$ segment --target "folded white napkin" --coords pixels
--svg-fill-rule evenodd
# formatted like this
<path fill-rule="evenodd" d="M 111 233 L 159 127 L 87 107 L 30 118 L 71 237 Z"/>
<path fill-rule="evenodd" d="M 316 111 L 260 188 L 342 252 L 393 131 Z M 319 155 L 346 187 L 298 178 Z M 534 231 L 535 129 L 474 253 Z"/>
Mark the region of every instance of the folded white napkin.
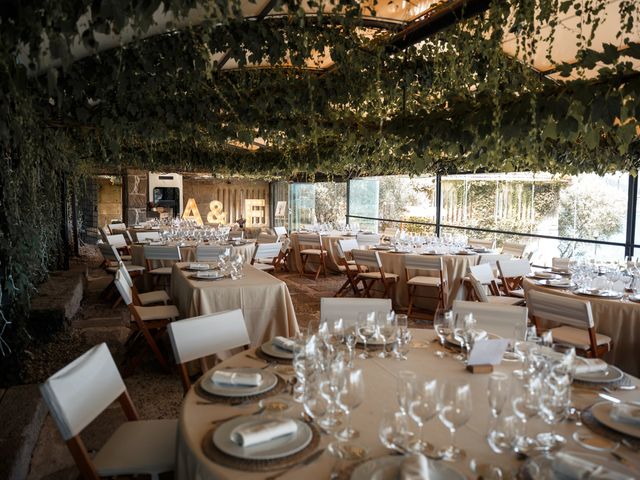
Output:
<path fill-rule="evenodd" d="M 429 480 L 429 471 L 427 459 L 423 454 L 413 454 L 411 455 L 407 455 L 402 463 L 400 471 L 400 480 Z"/>
<path fill-rule="evenodd" d="M 563 478 L 579 480 L 585 478 L 594 478 L 610 480 L 631 480 L 631 477 L 621 473 L 612 471 L 605 468 L 599 464 L 591 462 L 585 459 L 571 454 L 572 453 L 559 452 L 553 461 L 552 466 L 552 470 L 557 474 L 563 476 Z"/>
<path fill-rule="evenodd" d="M 564 285 L 569 285 L 571 284 L 571 280 L 568 278 L 565 278 L 561 279 L 552 279 L 548 280 L 548 284 L 551 285 L 559 285 L 557 286 Z"/>
<path fill-rule="evenodd" d="M 626 403 L 621 403 L 613 406 L 610 413 L 610 416 L 614 421 L 636 426 L 640 426 L 640 406 Z"/>
<path fill-rule="evenodd" d="M 600 359 L 593 359 L 581 358 L 577 363 L 575 369 L 575 373 L 579 375 L 599 372 L 607 370 L 608 365 L 606 362 Z"/>
<path fill-rule="evenodd" d="M 213 271 L 200 271 L 196 273 L 196 277 L 199 278 L 217 278 L 221 276 L 222 276 L 221 272 L 216 270 L 211 270 Z"/>
<path fill-rule="evenodd" d="M 261 443 L 267 442 L 282 436 L 289 435 L 296 433 L 298 427 L 295 421 L 291 419 L 275 420 L 264 423 L 243 426 L 239 426 L 232 430 L 231 435 L 231 440 L 235 443 L 244 447 L 249 447 Z"/>
<path fill-rule="evenodd" d="M 220 370 L 214 373 L 211 378 L 214 383 L 219 384 L 238 386 L 257 386 L 260 384 L 262 377 L 260 373 L 248 373 L 232 371 Z"/>
<path fill-rule="evenodd" d="M 482 340 L 486 338 L 487 336 L 487 331 L 483 330 L 475 330 L 474 333 L 474 341 Z"/>
<path fill-rule="evenodd" d="M 210 268 L 208 264 L 206 263 L 190 263 L 189 265 L 189 269 L 196 270 L 207 270 Z"/>
<path fill-rule="evenodd" d="M 293 352 L 295 345 L 295 340 L 280 336 L 276 336 L 271 340 L 272 344 L 284 350 L 288 351 Z"/>

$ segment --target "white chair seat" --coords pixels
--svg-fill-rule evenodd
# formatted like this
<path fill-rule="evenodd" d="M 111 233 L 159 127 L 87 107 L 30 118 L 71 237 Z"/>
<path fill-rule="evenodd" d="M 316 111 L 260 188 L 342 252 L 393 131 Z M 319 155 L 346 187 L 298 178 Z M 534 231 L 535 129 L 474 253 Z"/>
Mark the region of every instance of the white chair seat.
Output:
<path fill-rule="evenodd" d="M 146 420 L 126 422 L 119 427 L 93 459 L 98 475 L 106 477 L 128 474 L 146 474 L 153 475 L 174 470 L 177 432 L 177 420 Z"/>
<path fill-rule="evenodd" d="M 440 279 L 436 277 L 422 276 L 415 276 L 408 280 L 407 283 L 409 285 L 421 286 L 438 287 L 440 286 Z"/>
<path fill-rule="evenodd" d="M 253 267 L 257 268 L 258 270 L 267 271 L 274 271 L 275 269 L 275 267 L 274 266 L 270 264 L 260 263 L 257 262 L 253 264 Z"/>
<path fill-rule="evenodd" d="M 569 326 L 562 326 L 552 329 L 553 342 L 571 344 L 578 349 L 585 350 L 589 350 L 590 348 L 589 334 L 587 330 L 577 328 Z M 611 338 L 602 334 L 596 333 L 596 343 L 598 346 L 610 344 Z"/>
<path fill-rule="evenodd" d="M 140 301 L 143 306 L 150 305 L 158 303 L 164 303 L 169 302 L 170 298 L 166 291 L 162 290 L 153 291 L 139 294 L 138 295 Z"/>
<path fill-rule="evenodd" d="M 179 315 L 179 311 L 175 305 L 161 305 L 157 306 L 134 306 L 140 317 L 144 321 L 159 320 L 171 318 L 177 318 Z"/>
<path fill-rule="evenodd" d="M 145 267 L 138 265 L 130 264 L 126 264 L 124 265 L 128 273 L 139 272 L 143 272 L 145 269 Z M 116 273 L 118 269 L 118 265 L 113 265 L 115 266 L 108 266 L 106 270 L 110 273 Z"/>
<path fill-rule="evenodd" d="M 365 272 L 357 274 L 359 278 L 374 279 L 381 280 L 381 273 L 379 272 Z M 391 273 L 386 273 L 385 271 L 385 279 L 390 280 L 397 281 L 399 277 L 399 275 Z"/>
<path fill-rule="evenodd" d="M 172 269 L 172 267 L 159 267 L 149 271 L 150 274 L 161 275 L 171 275 Z"/>
<path fill-rule="evenodd" d="M 326 254 L 326 252 L 319 249 L 304 249 L 306 250 L 301 250 L 300 253 L 302 255 L 315 255 L 319 256 L 325 254 Z"/>
<path fill-rule="evenodd" d="M 510 296 L 513 297 L 521 298 L 525 298 L 525 294 L 523 289 L 517 289 L 515 290 L 511 290 L 509 293 Z"/>

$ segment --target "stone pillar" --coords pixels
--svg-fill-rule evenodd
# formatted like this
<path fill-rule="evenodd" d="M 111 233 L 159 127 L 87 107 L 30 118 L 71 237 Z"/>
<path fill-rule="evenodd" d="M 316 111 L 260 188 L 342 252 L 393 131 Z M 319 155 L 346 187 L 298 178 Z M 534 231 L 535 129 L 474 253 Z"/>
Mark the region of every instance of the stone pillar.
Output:
<path fill-rule="evenodd" d="M 148 184 L 148 176 L 146 171 L 138 170 L 127 170 L 124 176 L 123 200 L 124 220 L 128 226 L 130 226 L 147 220 Z"/>

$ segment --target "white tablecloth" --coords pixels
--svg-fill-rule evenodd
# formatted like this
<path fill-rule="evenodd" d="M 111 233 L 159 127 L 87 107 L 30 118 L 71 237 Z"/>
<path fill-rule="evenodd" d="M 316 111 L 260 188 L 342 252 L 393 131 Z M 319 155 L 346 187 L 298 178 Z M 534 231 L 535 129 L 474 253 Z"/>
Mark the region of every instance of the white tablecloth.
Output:
<path fill-rule="evenodd" d="M 513 454 L 496 454 L 491 451 L 485 439 L 490 416 L 486 393 L 488 375 L 467 373 L 462 364 L 450 358 L 439 359 L 433 355 L 435 347 L 432 343 L 427 349 L 411 349 L 408 361 L 401 362 L 394 359 L 382 359 L 356 360 L 356 365 L 364 368 L 366 393 L 364 402 L 353 412 L 353 426 L 360 431 L 360 437 L 356 441 L 369 448 L 369 457 L 378 457 L 388 453 L 378 439 L 378 426 L 384 409 L 396 410 L 396 375 L 401 370 L 411 370 L 426 376 L 439 379 L 454 378 L 463 379 L 471 384 L 473 398 L 473 414 L 471 420 L 457 432 L 456 445 L 465 449 L 467 454 L 465 459 L 452 465 L 470 477 L 469 462 L 472 458 L 479 462 L 489 462 L 514 469 L 520 464 Z M 205 434 L 212 428 L 211 421 L 244 412 L 251 413 L 258 408 L 255 404 L 238 407 L 197 403 L 199 399 L 192 388 L 184 398 L 179 421 L 176 478 L 182 480 L 227 479 L 263 479 L 270 473 L 245 472 L 224 467 L 209 460 L 202 451 L 201 444 Z M 328 479 L 336 460 L 325 452 L 318 460 L 310 465 L 290 471 L 281 479 Z M 449 433 L 435 417 L 425 425 L 426 439 L 438 448 L 449 444 Z M 265 364 L 246 357 L 247 352 L 243 352 L 215 367 L 242 366 L 261 367 Z M 574 423 L 563 422 L 555 430 L 567 438 L 569 448 L 585 451 L 570 438 L 576 427 Z M 574 403 L 581 409 L 599 398 L 592 392 L 574 390 Z M 538 418 L 530 422 L 530 434 L 549 430 Z M 423 340 L 431 340 L 434 334 L 429 330 L 414 330 L 414 337 Z M 631 392 L 616 391 L 615 396 L 624 399 L 638 399 L 638 390 Z M 517 364 L 505 363 L 495 370 L 509 373 Z M 619 452 L 630 458 L 638 456 L 621 446 Z M 331 437 L 322 435 L 321 446 L 325 447 L 331 441 Z M 297 403 L 289 416 L 299 416 L 301 410 Z"/>
<path fill-rule="evenodd" d="M 189 277 L 195 273 L 182 270 L 188 263 L 176 263 L 173 268 L 171 282 L 171 292 L 174 303 L 178 308 L 183 318 L 240 308 L 243 312 L 252 346 L 257 346 L 276 336 L 293 336 L 298 330 L 296 316 L 288 289 L 284 282 L 263 271 L 257 269 L 250 265 L 244 265 L 243 278 L 236 280 L 227 279 L 212 281 L 195 280 Z"/>

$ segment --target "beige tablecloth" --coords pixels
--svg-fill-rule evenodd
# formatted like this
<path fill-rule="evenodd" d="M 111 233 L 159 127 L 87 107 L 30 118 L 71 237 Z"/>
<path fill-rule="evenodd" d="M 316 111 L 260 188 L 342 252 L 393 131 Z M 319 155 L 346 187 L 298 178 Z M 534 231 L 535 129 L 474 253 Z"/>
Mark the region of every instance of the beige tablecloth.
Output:
<path fill-rule="evenodd" d="M 338 267 L 337 242 L 342 239 L 355 239 L 356 235 L 342 235 L 335 233 L 321 235 L 323 248 L 327 251 L 327 256 L 325 263 L 328 272 L 339 273 L 340 271 Z M 292 270 L 302 273 L 302 261 L 300 255 L 300 245 L 298 241 L 298 233 L 290 233 L 291 245 L 293 250 L 292 261 Z M 307 263 L 307 271 L 316 271 L 317 263 L 311 256 Z"/>
<path fill-rule="evenodd" d="M 576 296 L 581 299 L 590 301 L 592 309 L 593 317 L 597 332 L 609 336 L 613 341 L 612 351 L 608 352 L 604 358 L 624 371 L 635 376 L 640 376 L 640 304 L 619 300 L 610 300 L 592 297 Z M 534 281 L 525 278 L 523 283 L 525 291 L 533 289 L 560 295 L 577 296 L 569 291 L 536 285 Z"/>
<path fill-rule="evenodd" d="M 240 254 L 247 263 L 251 261 L 255 248 L 255 244 L 252 240 L 246 243 L 246 244 L 237 246 L 233 245 L 229 245 L 232 249 L 233 255 Z M 196 247 L 194 243 L 190 242 L 180 248 L 183 262 L 192 262 L 196 261 L 196 255 L 195 257 Z M 132 263 L 137 265 L 146 266 L 144 255 L 144 247 L 141 245 L 132 245 L 131 249 Z M 157 266 L 170 266 L 171 262 L 157 262 Z"/>
<path fill-rule="evenodd" d="M 243 269 L 244 277 L 237 280 L 226 279 L 216 281 L 196 280 L 189 278 L 194 273 L 181 270 L 188 264 L 180 263 L 174 265 L 171 277 L 171 295 L 183 318 L 240 308 L 243 312 L 252 346 L 257 346 L 278 335 L 290 337 L 299 331 L 295 313 L 289 292 L 285 283 L 269 274 L 246 264 Z"/>
<path fill-rule="evenodd" d="M 365 385 L 365 400 L 353 413 L 353 426 L 360 431 L 360 437 L 356 441 L 369 449 L 369 457 L 379 457 L 389 453 L 378 440 L 378 429 L 381 416 L 385 410 L 394 411 L 398 408 L 396 397 L 396 375 L 401 370 L 411 370 L 427 377 L 439 379 L 455 378 L 469 382 L 472 389 L 473 414 L 467 425 L 460 428 L 456 436 L 456 445 L 466 450 L 466 458 L 450 465 L 458 469 L 470 478 L 469 460 L 474 459 L 479 463 L 493 463 L 513 471 L 521 464 L 511 452 L 499 455 L 492 452 L 485 439 L 490 415 L 487 399 L 487 389 L 488 375 L 467 373 L 461 363 L 449 358 L 439 359 L 433 355 L 435 347 L 432 343 L 428 349 L 411 349 L 408 361 L 401 362 L 394 359 L 382 359 L 356 360 L 356 367 L 364 367 Z M 199 397 L 191 389 L 184 398 L 179 421 L 176 474 L 178 480 L 251 479 L 263 479 L 271 473 L 247 472 L 224 467 L 209 460 L 202 451 L 201 444 L 205 434 L 212 428 L 212 421 L 240 413 L 250 414 L 258 408 L 255 404 L 236 407 L 222 405 L 198 404 Z M 325 452 L 320 458 L 310 465 L 293 470 L 280 477 L 284 480 L 303 479 L 328 479 L 336 460 Z M 449 434 L 438 419 L 434 418 L 425 424 L 426 439 L 438 448 L 449 445 Z M 243 352 L 224 362 L 215 368 L 224 368 L 230 366 L 250 366 L 261 367 L 265 364 L 246 357 L 247 352 Z M 556 432 L 566 436 L 568 449 L 585 451 L 572 440 L 571 435 L 576 428 L 575 423 L 564 422 L 556 427 Z M 595 393 L 574 389 L 573 396 L 574 404 L 581 409 L 597 400 Z M 529 422 L 529 434 L 550 430 L 537 417 Z M 414 330 L 414 337 L 424 340 L 434 338 L 431 330 Z M 617 391 L 614 396 L 628 400 L 638 397 L 638 393 Z M 504 363 L 495 370 L 509 373 L 520 364 Z M 636 454 L 621 446 L 618 452 L 628 458 L 638 458 Z M 294 408 L 286 416 L 299 417 L 301 410 L 300 404 L 294 404 Z M 330 436 L 322 434 L 321 447 L 325 447 L 331 440 Z"/>

